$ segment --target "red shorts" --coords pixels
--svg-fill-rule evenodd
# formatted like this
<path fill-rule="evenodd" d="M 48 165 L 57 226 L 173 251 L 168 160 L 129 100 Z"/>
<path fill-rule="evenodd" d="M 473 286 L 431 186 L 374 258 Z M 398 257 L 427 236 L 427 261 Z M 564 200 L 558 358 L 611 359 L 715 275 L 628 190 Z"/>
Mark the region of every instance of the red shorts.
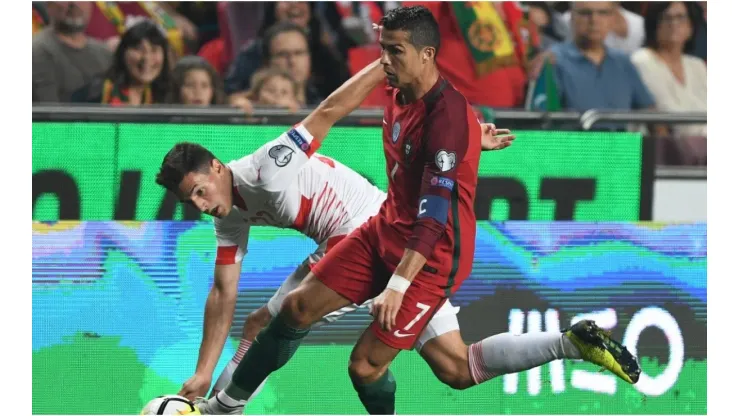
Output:
<path fill-rule="evenodd" d="M 376 216 L 368 221 L 331 249 L 312 269 L 313 274 L 324 284 L 341 295 L 358 305 L 380 294 L 385 288 L 400 258 L 390 260 L 381 258 L 377 249 L 379 242 L 374 228 Z M 378 338 L 388 346 L 399 349 L 412 349 L 416 341 L 429 321 L 446 300 L 443 290 L 431 283 L 440 280 L 438 276 L 422 270 L 415 278 L 406 292 L 400 309 L 396 317 L 396 326 L 389 331 L 383 330 L 375 320 L 371 325 L 372 330 Z"/>

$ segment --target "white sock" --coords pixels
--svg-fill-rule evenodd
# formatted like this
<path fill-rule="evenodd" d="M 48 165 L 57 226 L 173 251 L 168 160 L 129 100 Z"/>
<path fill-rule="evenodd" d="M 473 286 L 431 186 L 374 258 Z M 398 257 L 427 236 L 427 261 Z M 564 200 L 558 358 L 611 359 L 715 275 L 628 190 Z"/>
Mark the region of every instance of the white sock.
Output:
<path fill-rule="evenodd" d="M 570 340 L 563 333 L 549 332 L 527 333 L 520 335 L 509 333 L 498 334 L 473 344 L 469 348 L 469 367 L 474 383 L 479 384 L 500 375 L 519 372 L 543 365 L 552 361 L 565 358 L 580 359 L 580 352 Z"/>
<path fill-rule="evenodd" d="M 206 402 L 205 406 L 200 408 L 201 414 L 219 415 L 242 414 L 247 401 L 243 400 L 232 399 L 225 391 L 221 391 Z"/>
<path fill-rule="evenodd" d="M 227 364 L 214 385 L 211 397 L 215 397 L 220 392 L 225 389 L 227 385 L 231 382 L 233 374 L 242 358 L 243 358 L 252 343 L 252 342 L 242 338 L 237 351 L 232 359 Z M 269 377 L 261 383 L 246 402 L 247 404 L 254 399 L 261 391 Z"/>
<path fill-rule="evenodd" d="M 238 348 L 235 354 L 226 366 L 218 378 L 214 386 L 210 397 L 214 396 L 225 388 L 231 380 L 234 372 L 239 363 L 253 342 L 242 338 L 240 341 Z"/>

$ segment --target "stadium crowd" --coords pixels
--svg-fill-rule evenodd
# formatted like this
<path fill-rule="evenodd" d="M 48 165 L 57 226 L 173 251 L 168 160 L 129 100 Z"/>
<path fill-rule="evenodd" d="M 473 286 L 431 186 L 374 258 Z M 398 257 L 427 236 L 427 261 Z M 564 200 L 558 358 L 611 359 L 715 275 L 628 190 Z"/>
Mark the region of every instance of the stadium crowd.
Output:
<path fill-rule="evenodd" d="M 706 2 L 357 2 L 33 2 L 33 103 L 97 103 L 116 106 L 156 104 L 231 105 L 250 113 L 256 105 L 294 110 L 315 105 L 380 54 L 372 26 L 387 10 L 403 5 L 422 4 L 431 10 L 439 24 L 443 40 L 437 58 L 442 74 L 476 106 L 496 108 L 521 108 L 544 111 L 628 110 L 655 109 L 668 112 L 707 112 L 707 41 Z M 656 125 L 650 127 L 653 136 L 678 138 L 706 137 L 706 124 L 698 125 Z M 366 107 L 382 106 L 383 93 L 381 86 L 364 102 Z"/>

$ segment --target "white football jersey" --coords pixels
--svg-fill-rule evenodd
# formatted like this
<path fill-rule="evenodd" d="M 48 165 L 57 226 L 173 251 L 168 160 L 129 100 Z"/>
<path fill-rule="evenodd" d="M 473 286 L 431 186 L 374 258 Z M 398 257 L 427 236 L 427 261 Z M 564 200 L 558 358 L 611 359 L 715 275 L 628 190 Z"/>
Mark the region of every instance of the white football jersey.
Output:
<path fill-rule="evenodd" d="M 252 154 L 227 164 L 233 175 L 233 206 L 228 216 L 214 219 L 215 231 L 218 244 L 217 264 L 233 264 L 242 260 L 246 252 L 249 229 L 251 225 L 265 225 L 283 228 L 293 228 L 321 244 L 331 237 L 349 234 L 355 228 L 377 213 L 386 195 L 359 174 L 333 159 L 313 153 L 317 146 L 313 145 L 313 138 L 303 125 L 299 125 L 260 148 Z"/>

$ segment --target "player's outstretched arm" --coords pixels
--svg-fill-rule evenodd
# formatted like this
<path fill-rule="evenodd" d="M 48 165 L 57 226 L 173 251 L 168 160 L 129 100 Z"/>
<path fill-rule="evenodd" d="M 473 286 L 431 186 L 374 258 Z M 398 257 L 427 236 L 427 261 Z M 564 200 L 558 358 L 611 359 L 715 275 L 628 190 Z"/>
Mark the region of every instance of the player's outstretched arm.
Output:
<path fill-rule="evenodd" d="M 204 321 L 204 333 L 199 354 L 199 358 L 196 372 L 206 373 L 210 376 L 215 368 L 226 340 L 233 318 L 238 291 L 238 283 L 241 272 L 241 262 L 233 264 L 215 265 L 214 282 L 206 302 Z"/>
<path fill-rule="evenodd" d="M 300 123 L 276 139 L 267 143 L 238 163 L 244 163 L 243 171 L 251 172 L 249 181 L 253 186 L 262 188 L 271 192 L 276 192 L 284 189 L 295 181 L 296 176 L 318 148 L 332 126 L 359 106 L 370 93 L 385 78 L 379 60 L 369 65 L 346 82 L 328 97 Z"/>
<path fill-rule="evenodd" d="M 195 375 L 185 382 L 181 390 L 178 394 L 192 400 L 196 397 L 204 397 L 210 387 L 213 373 L 220 357 L 232 323 L 238 292 L 238 282 L 241 271 L 241 262 L 233 264 L 215 265 L 214 283 L 208 296 L 205 307 L 203 335 L 198 358 Z"/>
<path fill-rule="evenodd" d="M 313 137 L 312 148 L 316 149 L 334 124 L 355 110 L 362 103 L 384 78 L 384 73 L 379 59 L 367 66 L 347 81 L 319 104 L 317 108 L 303 120 L 302 124 Z"/>
<path fill-rule="evenodd" d="M 210 387 L 214 370 L 221 354 L 233 319 L 238 292 L 238 282 L 240 278 L 242 261 L 247 251 L 247 244 L 250 230 L 237 213 L 234 217 L 218 218 L 214 219 L 214 227 L 217 243 L 217 250 L 214 273 L 214 282 L 207 298 L 204 315 L 203 340 L 202 338 L 195 375 L 185 382 L 179 394 L 192 400 L 196 397 L 204 397 Z"/>

